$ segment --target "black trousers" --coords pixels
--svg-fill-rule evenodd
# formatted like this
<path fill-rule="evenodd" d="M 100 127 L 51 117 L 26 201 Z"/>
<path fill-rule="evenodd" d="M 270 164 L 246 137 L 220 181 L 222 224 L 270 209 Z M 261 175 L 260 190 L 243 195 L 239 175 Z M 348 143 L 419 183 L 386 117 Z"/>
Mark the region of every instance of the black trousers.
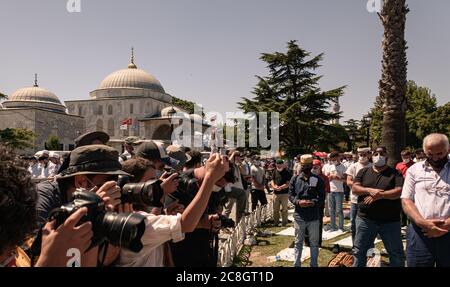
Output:
<path fill-rule="evenodd" d="M 267 199 L 264 190 L 262 190 L 252 189 L 251 194 L 252 207 L 252 211 L 254 211 L 256 209 L 258 202 L 259 201 L 262 207 L 263 206 L 267 204 Z"/>

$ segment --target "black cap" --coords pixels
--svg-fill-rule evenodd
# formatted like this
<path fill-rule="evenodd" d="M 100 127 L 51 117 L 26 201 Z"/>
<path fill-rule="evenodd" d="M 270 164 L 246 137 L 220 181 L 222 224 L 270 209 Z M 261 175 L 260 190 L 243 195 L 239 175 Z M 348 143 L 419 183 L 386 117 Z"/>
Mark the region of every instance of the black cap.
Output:
<path fill-rule="evenodd" d="M 138 147 L 136 152 L 136 156 L 144 158 L 150 160 L 160 160 L 166 165 L 173 167 L 177 166 L 179 163 L 179 161 L 175 159 L 168 156 L 162 144 L 154 141 L 148 141 L 143 143 Z"/>
<path fill-rule="evenodd" d="M 98 140 L 104 144 L 106 145 L 106 144 L 110 139 L 109 135 L 106 133 L 102 131 L 95 131 L 93 132 L 85 133 L 74 140 L 76 147 L 79 147 L 88 145 L 92 145 L 92 141 Z"/>
<path fill-rule="evenodd" d="M 62 173 L 60 178 L 64 178 L 71 177 L 76 175 L 91 174 L 123 175 L 130 175 L 122 170 L 122 167 L 118 159 L 119 156 L 117 150 L 105 145 L 88 145 L 77 148 L 71 152 L 69 165 L 66 170 Z"/>

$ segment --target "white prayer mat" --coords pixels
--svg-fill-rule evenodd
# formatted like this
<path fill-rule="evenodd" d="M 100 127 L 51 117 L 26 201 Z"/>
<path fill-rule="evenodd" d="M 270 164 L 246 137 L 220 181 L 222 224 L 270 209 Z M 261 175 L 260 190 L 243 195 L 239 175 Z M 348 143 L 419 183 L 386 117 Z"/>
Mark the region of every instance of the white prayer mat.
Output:
<path fill-rule="evenodd" d="M 295 236 L 295 229 L 294 227 L 290 227 L 288 228 L 287 228 L 277 233 L 276 234 L 276 235 L 287 236 Z"/>
<path fill-rule="evenodd" d="M 348 237 L 347 237 L 336 242 L 333 244 L 338 244 L 338 245 L 347 247 L 351 247 L 353 246 L 352 241 L 352 237 L 350 236 Z M 382 241 L 377 238 L 375 240 L 375 244 L 379 243 L 380 242 Z"/>
<path fill-rule="evenodd" d="M 347 233 L 349 231 L 344 231 L 339 230 L 335 231 L 323 231 L 322 235 L 322 239 L 323 241 L 330 240 L 339 236 Z"/>
<path fill-rule="evenodd" d="M 276 257 L 278 257 L 280 261 L 281 260 L 286 261 L 295 262 L 295 249 L 293 248 L 287 248 L 282 250 L 275 256 L 270 256 L 266 258 L 271 262 L 272 262 L 276 261 Z M 301 262 L 303 262 L 308 259 L 310 258 L 310 248 L 305 246 L 303 246 L 302 253 Z"/>

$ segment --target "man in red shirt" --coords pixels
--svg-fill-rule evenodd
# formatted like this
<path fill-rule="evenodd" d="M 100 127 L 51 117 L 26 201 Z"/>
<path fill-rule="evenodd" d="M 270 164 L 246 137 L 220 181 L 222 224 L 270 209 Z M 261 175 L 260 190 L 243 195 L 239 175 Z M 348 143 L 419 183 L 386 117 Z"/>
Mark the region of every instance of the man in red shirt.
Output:
<path fill-rule="evenodd" d="M 414 164 L 414 163 L 411 156 L 411 152 L 408 150 L 404 150 L 401 152 L 402 162 L 400 162 L 396 165 L 396 169 L 402 174 L 403 178 L 405 178 L 408 168 Z"/>
<path fill-rule="evenodd" d="M 414 162 L 412 159 L 411 152 L 408 150 L 404 150 L 401 152 L 402 162 L 399 162 L 396 166 L 397 171 L 402 174 L 403 178 L 405 179 L 408 168 L 414 164 Z M 407 226 L 408 224 L 408 217 L 407 217 L 402 208 L 401 215 L 401 222 L 402 226 Z"/>

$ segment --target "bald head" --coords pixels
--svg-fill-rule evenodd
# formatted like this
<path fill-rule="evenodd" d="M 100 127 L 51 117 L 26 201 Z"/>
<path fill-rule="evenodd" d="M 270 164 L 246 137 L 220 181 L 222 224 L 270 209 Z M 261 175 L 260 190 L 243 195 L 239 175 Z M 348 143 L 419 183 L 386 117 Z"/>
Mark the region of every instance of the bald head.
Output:
<path fill-rule="evenodd" d="M 447 136 L 443 134 L 435 133 L 434 133 L 425 137 L 423 141 L 423 147 L 426 157 L 427 155 L 428 161 L 437 161 L 444 158 L 448 158 L 447 157 L 449 150 L 449 141 Z"/>

